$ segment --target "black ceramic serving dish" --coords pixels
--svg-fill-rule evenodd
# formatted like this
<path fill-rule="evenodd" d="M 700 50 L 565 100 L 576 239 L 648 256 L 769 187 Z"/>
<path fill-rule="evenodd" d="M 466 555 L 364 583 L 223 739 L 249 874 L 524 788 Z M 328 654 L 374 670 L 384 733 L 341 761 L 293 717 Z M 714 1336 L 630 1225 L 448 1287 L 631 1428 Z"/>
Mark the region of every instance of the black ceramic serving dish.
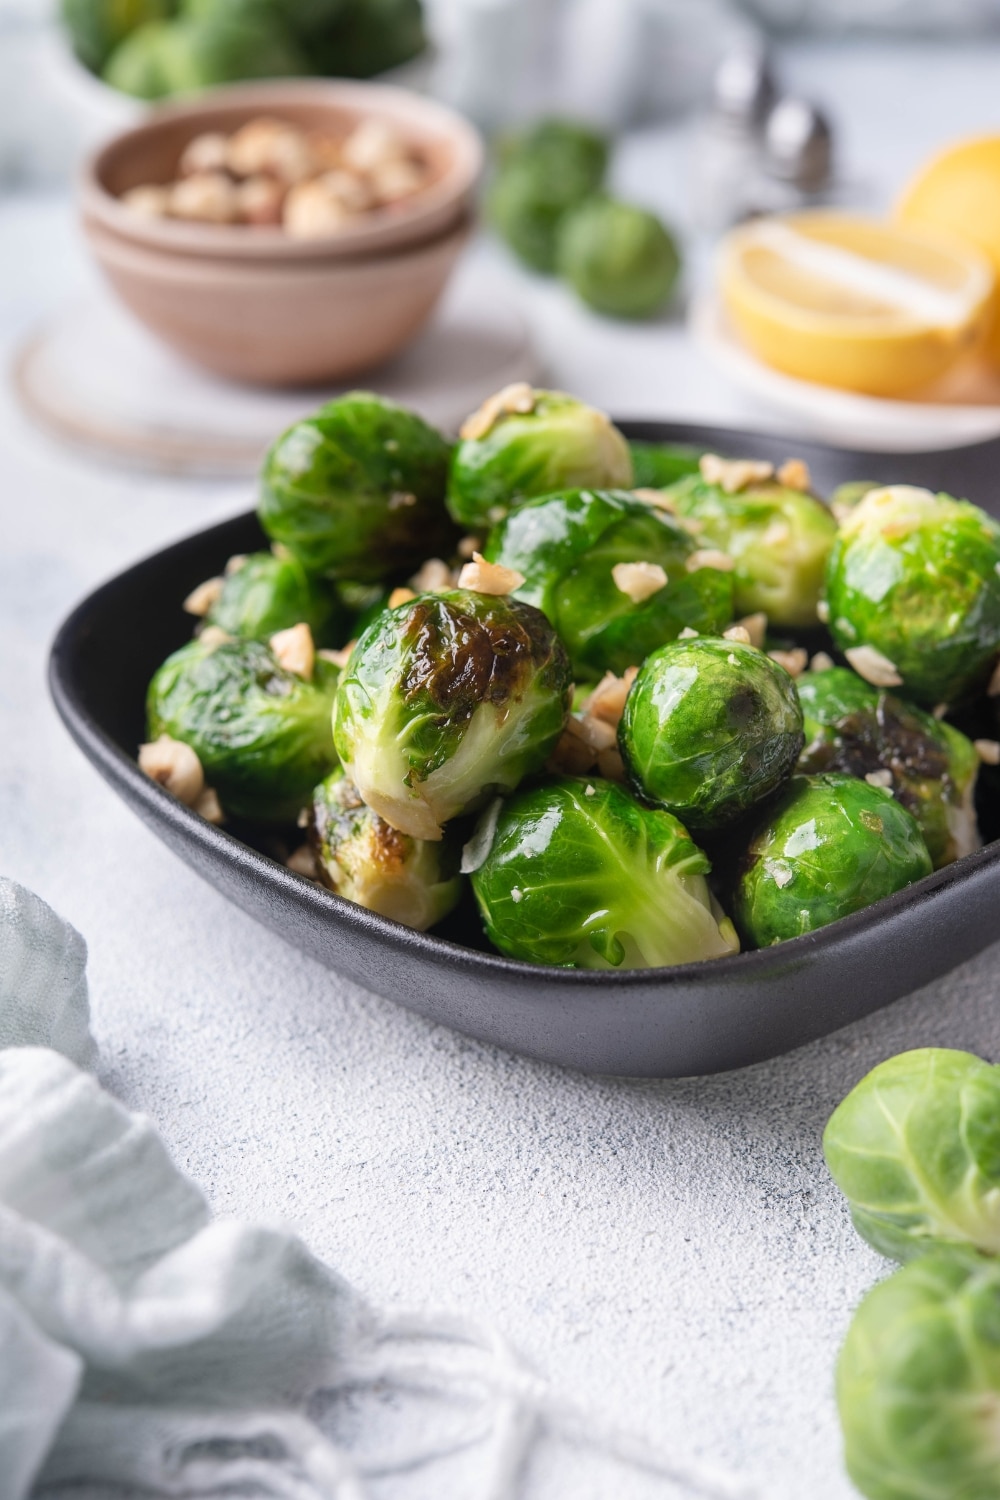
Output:
<path fill-rule="evenodd" d="M 73 738 L 109 783 L 173 850 L 236 904 L 325 966 L 435 1021 L 524 1054 L 591 1072 L 661 1078 L 728 1070 L 782 1053 L 864 1016 L 942 974 L 1000 936 L 1000 840 L 905 890 L 829 927 L 770 949 L 672 969 L 599 972 L 551 969 L 511 961 L 486 950 L 474 909 L 460 909 L 438 933 L 417 933 L 356 906 L 299 877 L 232 829 L 212 827 L 139 772 L 134 756 L 144 733 L 144 696 L 149 679 L 164 657 L 190 637 L 191 623 L 180 603 L 195 585 L 219 572 L 229 556 L 264 544 L 255 517 L 250 513 L 195 535 L 134 566 L 90 595 L 62 625 L 51 652 L 50 683 L 56 705 Z M 821 493 L 848 479 L 865 478 L 945 488 L 993 510 L 1000 442 L 937 453 L 898 456 L 847 451 L 768 435 L 664 423 L 621 423 L 630 438 L 690 443 L 732 455 L 807 459 Z"/>

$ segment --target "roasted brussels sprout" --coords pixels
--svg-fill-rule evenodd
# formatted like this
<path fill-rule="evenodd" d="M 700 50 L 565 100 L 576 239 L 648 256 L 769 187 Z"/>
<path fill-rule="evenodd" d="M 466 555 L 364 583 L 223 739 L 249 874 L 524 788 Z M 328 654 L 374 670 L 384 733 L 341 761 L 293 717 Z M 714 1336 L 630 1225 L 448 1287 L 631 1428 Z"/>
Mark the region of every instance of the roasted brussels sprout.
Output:
<path fill-rule="evenodd" d="M 461 894 L 462 882 L 459 872 L 459 850 L 447 841 L 427 842 L 399 832 L 366 806 L 353 785 L 338 767 L 314 790 L 310 820 L 310 836 L 323 883 L 343 897 L 402 924 L 423 931 L 441 921 L 456 904 Z"/>
<path fill-rule="evenodd" d="M 530 605 L 511 599 L 458 589 L 444 594 L 423 594 L 380 614 L 358 640 L 341 681 L 334 711 L 334 739 L 342 764 L 366 803 L 396 829 L 419 839 L 440 840 L 442 825 L 457 815 L 477 808 L 495 792 L 512 790 L 527 773 L 541 769 L 561 732 L 569 709 L 570 673 L 565 651 L 545 617 Z"/>
<path fill-rule="evenodd" d="M 660 809 L 644 807 L 611 781 L 566 779 L 516 794 L 511 800 L 488 811 L 473 843 L 482 862 L 472 871 L 472 883 L 489 938 L 505 955 L 532 962 L 590 969 L 655 967 L 711 959 L 739 951 L 735 931 L 712 898 L 706 879 L 710 862 L 676 818 Z"/>
<path fill-rule="evenodd" d="M 836 771 L 880 782 L 914 815 L 921 829 L 935 868 L 939 868 L 980 847 L 973 799 L 979 763 L 974 745 L 957 729 L 893 695 L 873 687 L 848 669 L 835 667 L 821 672 L 806 672 L 795 682 L 805 717 L 806 742 L 798 766 L 805 773 Z"/>
<path fill-rule="evenodd" d="M 649 318 L 662 308 L 673 290 L 680 267 L 680 256 L 674 240 L 659 218 L 647 210 L 603 196 L 594 196 L 581 203 L 563 218 L 558 229 L 556 265 L 559 275 L 572 286 L 582 300 L 596 311 L 618 318 L 638 319 Z"/>
<path fill-rule="evenodd" d="M 549 618 L 569 651 L 578 679 L 595 679 L 608 670 L 619 675 L 686 628 L 709 633 L 721 631 L 732 618 L 732 582 L 726 558 L 704 553 L 668 513 L 661 512 L 625 492 L 573 490 L 538 498 L 520 507 L 492 532 L 486 551 L 487 557 L 525 575 L 516 595 L 539 607 Z"/>
<path fill-rule="evenodd" d="M 276 633 L 300 623 L 307 623 L 318 646 L 334 646 L 346 639 L 350 615 L 340 600 L 333 585 L 310 576 L 294 556 L 261 551 L 235 560 L 224 579 L 221 591 L 205 617 L 207 623 L 218 627 L 231 635 L 267 641 Z"/>
<path fill-rule="evenodd" d="M 837 1367 L 837 1399 L 844 1435 L 847 1472 L 867 1500 L 988 1500 L 1000 1493 L 1000 1445 L 997 1440 L 995 1414 L 1000 1404 L 1000 1263 L 970 1252 L 948 1251 L 928 1255 L 910 1264 L 870 1291 L 855 1313 Z"/>
<path fill-rule="evenodd" d="M 535 390 L 525 384 L 502 390 L 462 425 L 461 440 L 452 457 L 448 486 L 448 506 L 456 522 L 481 531 L 498 522 L 527 499 L 575 486 L 630 487 L 634 481 L 629 443 L 604 414 L 564 393 Z"/>
<path fill-rule="evenodd" d="M 498 150 L 500 165 L 487 199 L 488 214 L 497 231 L 525 264 L 548 273 L 555 269 L 560 224 L 567 213 L 601 186 L 608 164 L 607 140 L 588 128 L 568 121 L 546 120 L 501 140 Z"/>
<path fill-rule="evenodd" d="M 628 693 L 619 730 L 619 744 L 629 778 L 638 793 L 675 814 L 692 831 L 712 830 L 733 822 L 757 802 L 777 789 L 793 770 L 803 742 L 802 715 L 793 680 L 781 666 L 752 646 L 719 638 L 703 637 L 673 641 L 647 657 Z"/>
<path fill-rule="evenodd" d="M 745 941 L 761 948 L 811 932 L 899 890 L 931 872 L 931 860 L 916 820 L 885 790 L 852 777 L 832 773 L 813 776 L 794 776 L 749 843 L 735 891 L 733 916 Z"/>
<path fill-rule="evenodd" d="M 719 547 L 734 558 L 735 610 L 741 615 L 764 611 L 771 625 L 793 629 L 817 625 L 817 611 L 827 560 L 836 532 L 836 523 L 826 506 L 809 494 L 766 479 L 731 494 L 696 475 L 679 481 L 667 491 L 667 498 L 679 515 L 700 524 L 701 545 Z"/>
<path fill-rule="evenodd" d="M 825 583 L 830 633 L 857 672 L 878 686 L 896 687 L 924 706 L 961 703 L 986 687 L 1000 650 L 1000 524 L 971 503 L 905 485 L 871 490 L 845 518 L 830 557 Z"/>
<path fill-rule="evenodd" d="M 633 464 L 633 484 L 635 488 L 664 489 L 688 475 L 698 474 L 702 450 L 685 445 L 647 442 L 633 440 L 629 443 Z"/>
<path fill-rule="evenodd" d="M 307 681 L 283 668 L 267 645 L 250 639 L 218 643 L 214 633 L 190 642 L 168 658 L 152 679 L 146 700 L 149 739 L 165 734 L 190 746 L 199 757 L 207 782 L 215 789 L 227 814 L 270 822 L 291 821 L 308 802 L 313 788 L 337 763 L 330 729 L 337 670 L 322 660 L 316 662 L 315 681 Z"/>
<path fill-rule="evenodd" d="M 831 1174 L 850 1202 L 853 1221 L 859 1233 L 880 1253 L 903 1262 L 939 1247 L 957 1244 L 1000 1255 L 1000 1069 L 967 1052 L 930 1048 L 906 1052 L 881 1063 L 860 1082 L 835 1110 L 824 1132 L 824 1151 Z"/>
<path fill-rule="evenodd" d="M 242 80 L 294 76 L 309 72 L 306 58 L 278 15 L 256 11 L 239 17 L 225 15 L 181 16 L 166 22 L 149 22 L 129 34 L 108 58 L 104 73 L 105 81 L 119 90 L 147 99 L 201 90 L 215 85 Z"/>
<path fill-rule="evenodd" d="M 409 62 L 423 51 L 427 42 L 421 0 L 346 0 L 333 22 L 321 28 L 315 22 L 310 26 L 309 55 L 313 70 L 327 75 L 366 79 Z M 298 8 L 302 8 L 303 0 L 298 0 Z"/>
<path fill-rule="evenodd" d="M 290 549 L 308 570 L 362 583 L 373 582 L 418 565 L 426 556 L 450 548 L 453 532 L 443 506 L 450 448 L 442 437 L 416 415 L 377 395 L 356 391 L 328 403 L 312 416 L 292 425 L 272 446 L 263 465 L 258 512 L 266 533 Z"/>
<path fill-rule="evenodd" d="M 61 14 L 76 56 L 91 71 L 100 72 L 111 53 L 125 37 L 145 23 L 166 19 L 175 9 L 174 0 L 61 0 Z"/>

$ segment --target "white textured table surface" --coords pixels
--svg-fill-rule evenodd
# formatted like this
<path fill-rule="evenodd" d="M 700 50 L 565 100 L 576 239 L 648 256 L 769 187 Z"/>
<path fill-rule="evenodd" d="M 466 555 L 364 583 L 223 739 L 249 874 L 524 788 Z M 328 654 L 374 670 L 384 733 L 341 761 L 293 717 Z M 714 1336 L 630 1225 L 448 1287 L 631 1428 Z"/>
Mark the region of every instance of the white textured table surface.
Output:
<path fill-rule="evenodd" d="M 67 739 L 50 706 L 43 679 L 48 640 L 64 612 L 86 590 L 142 553 L 248 505 L 246 489 L 142 480 L 85 466 L 53 449 L 0 397 L 0 866 L 35 889 L 86 934 L 103 1077 L 132 1106 L 156 1118 L 180 1163 L 205 1186 L 220 1211 L 294 1222 L 314 1248 L 377 1302 L 464 1310 L 501 1328 L 565 1396 L 646 1434 L 663 1447 L 707 1455 L 756 1479 L 767 1500 L 848 1500 L 832 1403 L 832 1364 L 852 1307 L 883 1264 L 856 1237 L 820 1160 L 820 1133 L 831 1108 L 870 1065 L 905 1046 L 942 1043 L 1000 1056 L 999 949 L 867 1021 L 794 1055 L 724 1078 L 657 1084 L 588 1079 L 502 1054 L 434 1027 L 334 977 L 256 926 L 185 868 L 109 792 Z M 840 106 L 849 166 L 882 181 L 896 180 L 939 139 L 995 121 L 995 53 L 938 54 L 909 70 L 887 54 L 800 52 L 795 73 Z M 687 348 L 678 326 L 629 331 L 584 317 L 557 290 L 527 287 L 537 336 L 558 383 L 617 410 L 748 421 L 750 413 Z M 85 277 L 64 202 L 0 200 L 0 339 L 5 360 L 20 332 Z M 647 1478 L 553 1446 L 539 1454 L 524 1492 L 531 1500 L 641 1500 L 677 1492 Z M 445 1474 L 386 1485 L 387 1496 L 476 1500 Z M 676 188 L 651 136 L 627 153 L 622 175 L 641 185 L 661 159 L 668 204 Z"/>

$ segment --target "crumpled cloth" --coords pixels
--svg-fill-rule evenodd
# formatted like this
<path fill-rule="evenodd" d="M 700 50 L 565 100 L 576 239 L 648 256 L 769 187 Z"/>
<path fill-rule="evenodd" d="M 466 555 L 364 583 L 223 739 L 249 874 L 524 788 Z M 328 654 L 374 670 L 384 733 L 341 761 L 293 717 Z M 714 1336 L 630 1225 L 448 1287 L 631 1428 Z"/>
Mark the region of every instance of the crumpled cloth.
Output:
<path fill-rule="evenodd" d="M 85 940 L 41 899 L 9 878 L 0 877 L 0 1047 L 40 1045 L 54 1048 L 83 1067 L 92 1067 L 97 1054 L 90 1030 L 89 1003 L 85 971 L 87 952 Z"/>

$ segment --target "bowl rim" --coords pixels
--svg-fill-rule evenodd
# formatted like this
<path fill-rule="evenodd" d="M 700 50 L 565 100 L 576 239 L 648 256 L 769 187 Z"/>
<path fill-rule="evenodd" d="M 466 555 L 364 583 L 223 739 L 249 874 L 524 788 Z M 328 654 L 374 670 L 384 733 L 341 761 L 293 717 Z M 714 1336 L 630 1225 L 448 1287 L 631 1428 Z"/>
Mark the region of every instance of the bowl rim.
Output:
<path fill-rule="evenodd" d="M 433 236 L 445 223 L 465 214 L 483 170 L 486 151 L 481 135 L 469 121 L 445 104 L 396 85 L 355 80 L 300 78 L 224 85 L 151 109 L 140 121 L 107 137 L 83 159 L 77 178 L 77 211 L 123 238 L 167 254 L 200 259 L 228 259 L 232 261 L 346 259 Z M 450 165 L 438 180 L 416 193 L 406 208 L 373 210 L 357 225 L 308 240 L 293 239 L 279 228 L 196 224 L 188 221 L 145 219 L 129 210 L 104 184 L 103 175 L 113 157 L 151 140 L 165 128 L 205 118 L 207 128 L 217 114 L 230 112 L 247 118 L 301 105 L 336 108 L 407 124 L 418 135 L 448 139 L 453 150 Z"/>

